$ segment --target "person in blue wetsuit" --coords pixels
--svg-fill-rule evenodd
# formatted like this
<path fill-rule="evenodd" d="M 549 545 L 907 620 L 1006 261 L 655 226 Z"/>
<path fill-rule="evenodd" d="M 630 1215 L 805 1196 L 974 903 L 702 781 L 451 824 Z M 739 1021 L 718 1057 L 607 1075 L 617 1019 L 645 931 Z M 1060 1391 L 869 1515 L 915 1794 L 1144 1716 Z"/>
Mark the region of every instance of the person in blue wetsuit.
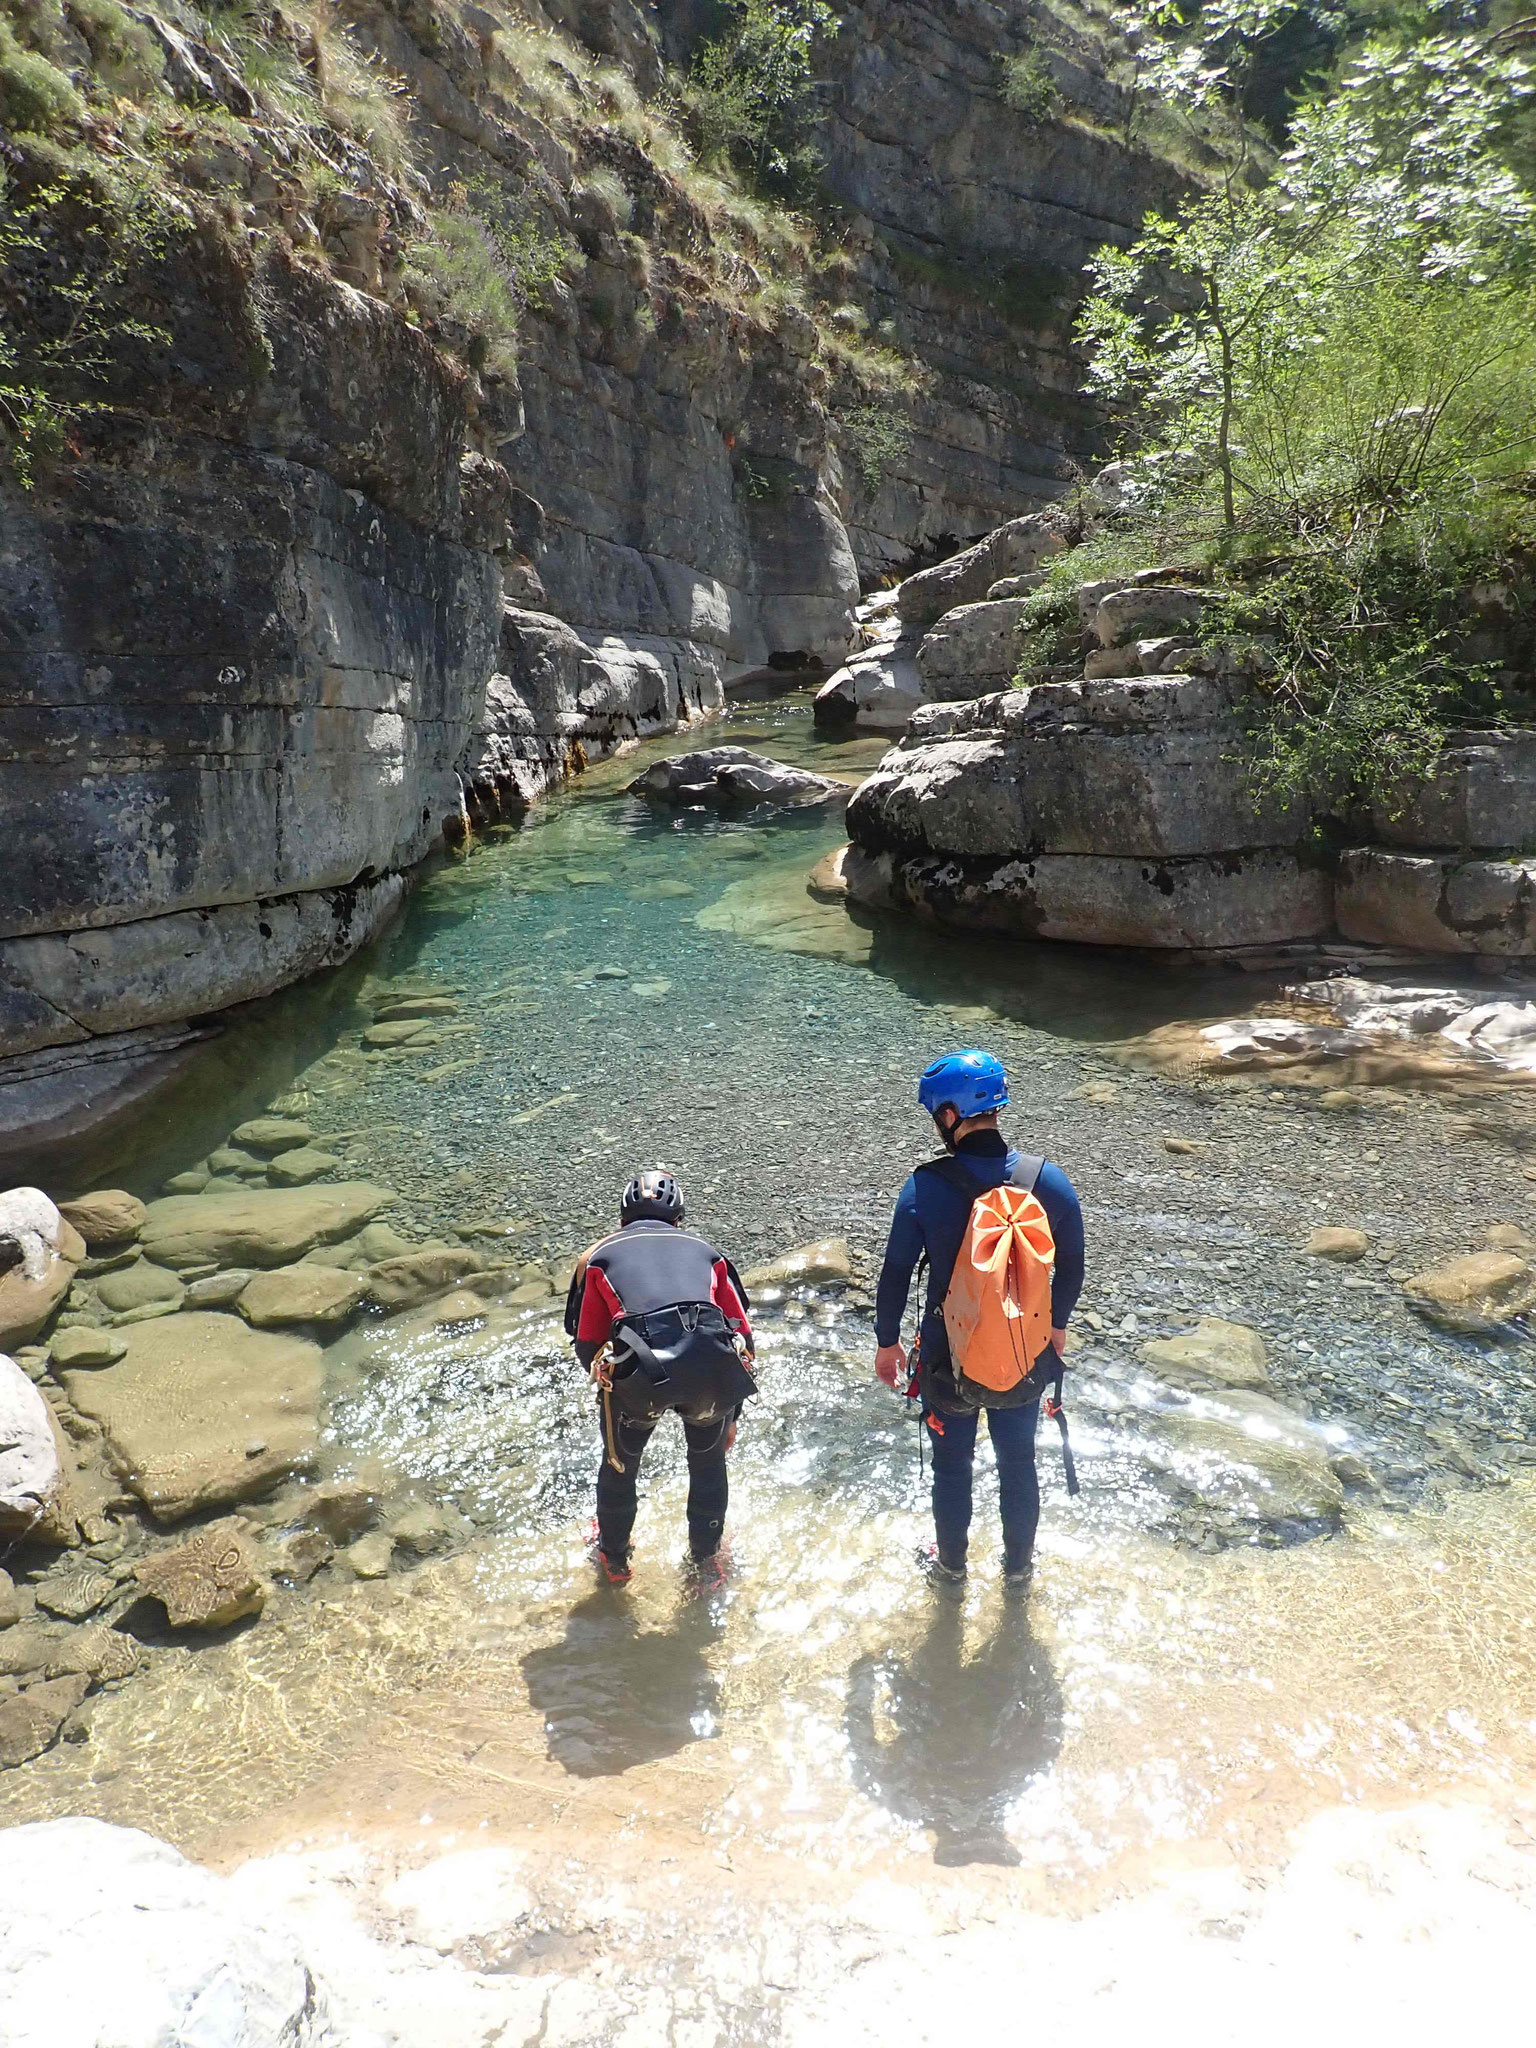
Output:
<path fill-rule="evenodd" d="M 877 1293 L 875 1372 L 892 1389 L 906 1384 L 907 1357 L 899 1338 L 914 1270 L 925 1252 L 928 1260 L 927 1291 L 920 1329 L 920 1388 L 923 1421 L 932 1445 L 937 1574 L 956 1581 L 964 1577 L 972 1509 L 972 1475 L 980 1409 L 960 1389 L 951 1368 L 942 1304 L 965 1236 L 973 1196 L 946 1173 L 920 1167 L 908 1178 L 897 1201 Z M 974 1178 L 975 1194 L 1007 1182 L 1021 1161 L 998 1131 L 999 1111 L 1009 1103 L 1004 1066 L 985 1052 L 971 1050 L 945 1056 L 924 1070 L 918 1099 L 933 1118 L 947 1152 Z M 1040 1401 L 1018 1406 L 985 1404 L 998 1469 L 1006 1578 L 1017 1585 L 1029 1576 L 1039 1512 L 1035 1451 Z M 1051 1343 L 1060 1354 L 1084 1276 L 1084 1231 L 1080 1202 L 1067 1174 L 1048 1160 L 1041 1165 L 1033 1190 L 1043 1207 L 1055 1240 Z"/>

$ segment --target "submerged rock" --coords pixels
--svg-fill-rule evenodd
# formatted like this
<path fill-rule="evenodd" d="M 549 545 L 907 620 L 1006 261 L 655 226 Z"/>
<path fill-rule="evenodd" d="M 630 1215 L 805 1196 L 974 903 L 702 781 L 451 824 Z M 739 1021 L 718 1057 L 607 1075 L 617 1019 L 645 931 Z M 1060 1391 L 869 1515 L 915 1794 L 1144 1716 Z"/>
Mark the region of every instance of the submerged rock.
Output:
<path fill-rule="evenodd" d="M 361 1302 L 367 1287 L 361 1278 L 319 1265 L 293 1265 L 258 1274 L 250 1280 L 238 1297 L 238 1308 L 247 1321 L 260 1329 L 296 1323 L 335 1325 L 345 1322 Z"/>
<path fill-rule="evenodd" d="M 179 1306 L 185 1295 L 185 1286 L 174 1272 L 147 1259 L 141 1259 L 124 1269 L 101 1276 L 96 1283 L 96 1291 L 103 1305 L 115 1314 L 121 1314 L 159 1302 Z"/>
<path fill-rule="evenodd" d="M 837 1238 L 819 1241 L 796 1249 L 751 1269 L 741 1277 L 748 1288 L 782 1287 L 825 1283 L 845 1283 L 852 1278 L 851 1252 L 847 1240 Z"/>
<path fill-rule="evenodd" d="M 232 1134 L 232 1143 L 265 1154 L 278 1154 L 306 1145 L 312 1137 L 311 1127 L 305 1122 L 280 1116 L 267 1116 L 250 1120 L 238 1126 Z"/>
<path fill-rule="evenodd" d="M 767 804 L 794 807 L 819 804 L 848 794 L 843 784 L 783 764 L 740 747 L 725 746 L 657 761 L 629 786 L 632 793 L 670 804 L 728 806 Z"/>
<path fill-rule="evenodd" d="M 367 1269 L 368 1290 L 381 1307 L 390 1311 L 414 1307 L 456 1285 L 468 1276 L 480 1274 L 486 1263 L 480 1254 L 466 1249 L 446 1248 L 439 1250 L 414 1250 L 409 1254 L 385 1259 Z"/>
<path fill-rule="evenodd" d="M 14 1768 L 44 1753 L 56 1741 L 68 1716 L 80 1705 L 89 1689 L 89 1679 L 76 1673 L 29 1686 L 11 1699 L 0 1701 L 0 1768 Z M 36 1872 L 27 1870 L 28 1883 L 35 1882 Z M 9 1955 L 0 1967 L 14 1966 Z M 7 2012 L 8 2023 L 14 2018 L 14 2012 Z"/>
<path fill-rule="evenodd" d="M 132 1194 L 116 1189 L 97 1191 L 59 1205 L 61 1216 L 75 1228 L 91 1252 L 128 1243 L 137 1237 L 146 1213 L 145 1204 Z"/>
<path fill-rule="evenodd" d="M 130 1328 L 125 1358 L 106 1369 L 67 1373 L 63 1380 L 73 1406 L 103 1428 L 113 1466 L 159 1521 L 172 1523 L 204 1507 L 259 1497 L 279 1480 L 307 1467 L 314 1459 L 322 1375 L 320 1348 L 303 1338 L 254 1330 L 228 1315 L 187 1311 Z"/>
<path fill-rule="evenodd" d="M 111 1365 L 121 1358 L 126 1350 L 126 1339 L 110 1331 L 80 1326 L 57 1330 L 50 1341 L 49 1356 L 53 1367 L 61 1369 L 76 1368 L 83 1369 Z"/>
<path fill-rule="evenodd" d="M 307 1497 L 302 1511 L 304 1519 L 338 1542 L 346 1542 L 361 1534 L 377 1520 L 382 1504 L 382 1497 L 378 1488 L 360 1479 L 330 1481 L 317 1487 Z"/>
<path fill-rule="evenodd" d="M 262 1610 L 270 1592 L 260 1572 L 258 1556 L 245 1525 L 235 1518 L 209 1524 L 185 1543 L 138 1562 L 133 1573 L 141 1592 L 163 1604 L 171 1627 L 218 1629 Z"/>
<path fill-rule="evenodd" d="M 1322 1435 L 1299 1417 L 1258 1393 L 1245 1393 L 1141 1412 L 1136 1417 L 1139 1454 L 1178 1494 L 1247 1523 L 1297 1534 L 1337 1527 L 1343 1508 L 1343 1485 L 1333 1466 L 1334 1452 Z"/>
<path fill-rule="evenodd" d="M 1525 1259 L 1512 1252 L 1491 1250 L 1461 1257 L 1407 1279 L 1403 1288 L 1411 1306 L 1427 1319 L 1448 1330 L 1468 1334 L 1487 1334 L 1536 1306 L 1536 1273 Z"/>
<path fill-rule="evenodd" d="M 350 1237 L 393 1198 L 387 1190 L 364 1183 L 341 1182 L 308 1189 L 258 1189 L 163 1198 L 149 1205 L 141 1239 L 147 1256 L 174 1269 L 203 1264 L 269 1268 L 292 1263 L 316 1244 Z"/>
<path fill-rule="evenodd" d="M 267 1170 L 268 1181 L 275 1187 L 292 1187 L 303 1186 L 340 1167 L 343 1163 L 340 1157 L 313 1146 L 305 1145 L 280 1154 L 271 1161 Z"/>

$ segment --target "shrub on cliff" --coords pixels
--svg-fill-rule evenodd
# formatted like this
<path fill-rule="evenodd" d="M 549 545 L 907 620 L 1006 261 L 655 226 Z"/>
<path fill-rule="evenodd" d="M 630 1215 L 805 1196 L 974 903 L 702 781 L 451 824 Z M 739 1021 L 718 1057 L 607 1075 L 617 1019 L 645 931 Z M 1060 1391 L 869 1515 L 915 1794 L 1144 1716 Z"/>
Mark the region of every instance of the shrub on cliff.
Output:
<path fill-rule="evenodd" d="M 807 132 L 814 111 L 813 58 L 816 39 L 837 34 L 839 21 L 828 0 L 731 0 L 724 31 L 701 44 L 692 62 L 686 96 L 689 124 L 702 162 L 728 162 L 766 193 L 800 204 L 814 193 L 821 162 Z"/>

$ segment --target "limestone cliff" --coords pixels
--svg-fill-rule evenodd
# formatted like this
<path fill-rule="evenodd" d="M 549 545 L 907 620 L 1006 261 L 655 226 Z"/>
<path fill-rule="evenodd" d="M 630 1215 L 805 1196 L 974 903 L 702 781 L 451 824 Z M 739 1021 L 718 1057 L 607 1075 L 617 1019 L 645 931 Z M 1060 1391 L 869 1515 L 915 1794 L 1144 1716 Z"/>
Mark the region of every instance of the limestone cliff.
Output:
<path fill-rule="evenodd" d="M 523 804 L 582 759 L 718 707 L 727 677 L 770 665 L 818 670 L 846 654 L 860 575 L 967 536 L 1051 492 L 1094 438 L 1063 345 L 1070 278 L 1098 238 L 1124 235 L 1171 174 L 1111 137 L 1114 96 L 1092 42 L 1060 30 L 1063 111 L 1030 126 L 1001 102 L 998 66 L 1023 30 L 971 0 L 940 15 L 910 0 L 851 7 L 823 65 L 821 134 L 836 215 L 823 240 L 691 164 L 657 95 L 667 55 L 686 55 L 689 11 L 602 0 L 483 6 L 427 0 L 320 0 L 296 13 L 19 0 L 10 9 L 27 64 L 0 72 L 9 143 L 0 299 L 21 359 L 62 365 L 52 430 L 0 483 L 0 793 L 10 854 L 0 904 L 0 1080 L 58 1088 L 104 1059 L 133 1062 L 161 1034 L 346 957 L 394 912 L 410 867 L 469 818 Z M 838 449 L 851 408 L 868 400 L 911 415 L 910 441 L 876 481 Z"/>

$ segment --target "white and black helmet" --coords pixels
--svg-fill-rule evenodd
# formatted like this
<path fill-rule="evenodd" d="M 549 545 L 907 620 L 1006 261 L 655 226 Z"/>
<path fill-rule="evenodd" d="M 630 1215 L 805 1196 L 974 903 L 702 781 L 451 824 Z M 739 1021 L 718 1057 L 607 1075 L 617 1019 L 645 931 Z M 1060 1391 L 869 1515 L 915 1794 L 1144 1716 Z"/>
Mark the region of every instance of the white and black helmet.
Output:
<path fill-rule="evenodd" d="M 621 1197 L 620 1218 L 622 1226 L 643 1219 L 657 1219 L 676 1224 L 682 1221 L 686 1209 L 681 1188 L 672 1174 L 659 1168 L 636 1173 L 628 1182 Z"/>

